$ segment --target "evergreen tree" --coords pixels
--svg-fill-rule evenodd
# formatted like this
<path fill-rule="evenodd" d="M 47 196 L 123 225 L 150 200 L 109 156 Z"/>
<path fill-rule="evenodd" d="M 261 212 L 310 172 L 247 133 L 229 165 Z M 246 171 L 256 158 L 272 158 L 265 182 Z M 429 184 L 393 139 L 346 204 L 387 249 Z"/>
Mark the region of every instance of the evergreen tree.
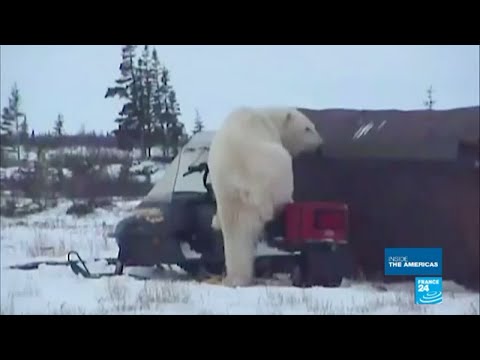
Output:
<path fill-rule="evenodd" d="M 122 49 L 122 62 L 119 68 L 121 75 L 116 81 L 116 86 L 108 88 L 104 98 L 117 97 L 125 101 L 125 102 L 115 121 L 119 125 L 119 129 L 127 134 L 131 139 L 139 140 L 141 127 L 140 122 L 140 103 L 141 83 L 138 70 L 135 65 L 135 57 L 136 45 L 125 45 Z"/>
<path fill-rule="evenodd" d="M 56 121 L 55 120 L 54 131 L 55 136 L 60 137 L 62 137 L 64 133 L 64 119 L 62 114 L 59 114 Z"/>
<path fill-rule="evenodd" d="M 196 115 L 194 123 L 193 135 L 203 131 L 204 127 L 204 125 L 199 113 L 197 109 L 196 110 Z"/>
<path fill-rule="evenodd" d="M 185 131 L 185 126 L 177 119 L 181 114 L 179 104 L 176 97 L 176 93 L 170 83 L 170 72 L 165 67 L 162 69 L 160 93 L 162 100 L 163 106 L 160 124 L 164 129 L 165 139 L 164 146 L 174 157 L 178 152 L 178 148 L 180 145 L 180 140 Z"/>
<path fill-rule="evenodd" d="M 140 94 L 140 111 L 141 115 L 140 120 L 141 133 L 140 134 L 141 138 L 140 143 L 144 152 L 148 151 L 148 157 L 151 157 L 152 136 L 151 136 L 154 130 L 154 111 L 153 111 L 155 87 L 157 80 L 155 71 L 153 68 L 153 61 L 149 46 L 145 45 L 142 55 L 138 62 L 139 77 L 142 84 Z"/>
<path fill-rule="evenodd" d="M 122 49 L 121 77 L 116 80 L 116 86 L 108 88 L 105 98 L 118 97 L 125 101 L 119 118 L 115 119 L 120 128 L 116 131 L 117 139 L 123 143 L 139 144 L 144 157 L 151 154 L 151 147 L 157 144 L 161 146 L 165 156 L 170 152 L 177 153 L 179 145 L 183 142 L 186 134 L 184 125 L 177 119 L 180 115 L 180 107 L 176 98 L 176 94 L 170 83 L 170 72 L 160 63 L 156 49 L 150 50 L 149 46 L 145 45 L 139 59 L 135 59 L 135 45 L 125 45 Z"/>
<path fill-rule="evenodd" d="M 433 106 L 436 102 L 433 98 L 433 89 L 431 85 L 427 90 L 427 99 L 428 100 L 424 101 L 424 105 L 430 110 L 434 109 L 433 108 Z"/>
<path fill-rule="evenodd" d="M 167 137 L 174 157 L 178 154 L 178 150 L 181 146 L 181 140 L 185 133 L 185 127 L 183 123 L 178 120 L 179 116 L 181 115 L 180 106 L 177 100 L 175 91 L 171 90 L 168 95 L 168 108 L 171 115 L 170 119 L 171 121 L 167 130 Z"/>
<path fill-rule="evenodd" d="M 1 117 L 2 121 L 0 125 L 0 138 L 2 150 L 2 154 L 5 155 L 4 151 L 9 151 L 13 152 L 16 151 L 17 155 L 17 160 L 20 160 L 21 125 L 19 119 L 23 117 L 25 122 L 25 114 L 20 111 L 21 98 L 16 82 L 12 88 L 8 106 L 3 108 Z"/>
<path fill-rule="evenodd" d="M 25 144 L 29 137 L 29 131 L 28 127 L 27 118 L 25 115 L 24 118 L 22 122 L 20 127 L 21 141 L 22 144 Z"/>
<path fill-rule="evenodd" d="M 164 70 L 161 66 L 156 49 L 154 49 L 152 53 L 152 75 L 154 79 L 153 88 L 152 108 L 153 112 L 153 122 L 154 128 L 151 137 L 151 145 L 160 145 L 164 156 L 167 156 L 168 148 L 166 144 L 166 126 L 165 119 L 163 115 L 165 107 L 164 103 L 166 83 L 167 82 L 165 77 Z"/>
<path fill-rule="evenodd" d="M 21 124 L 20 129 L 20 142 L 24 147 L 26 155 L 28 159 L 28 154 L 30 151 L 30 145 L 29 130 L 28 125 L 27 118 L 25 115 L 24 118 Z"/>
<path fill-rule="evenodd" d="M 160 84 L 157 93 L 159 103 L 158 110 L 158 116 L 156 119 L 156 126 L 160 129 L 161 133 L 161 144 L 163 151 L 164 156 L 167 156 L 169 154 L 170 146 L 170 140 L 168 134 L 168 129 L 170 125 L 171 121 L 171 117 L 168 105 L 168 95 L 171 90 L 170 81 L 169 71 L 163 66 L 160 71 L 159 78 L 159 82 Z"/>

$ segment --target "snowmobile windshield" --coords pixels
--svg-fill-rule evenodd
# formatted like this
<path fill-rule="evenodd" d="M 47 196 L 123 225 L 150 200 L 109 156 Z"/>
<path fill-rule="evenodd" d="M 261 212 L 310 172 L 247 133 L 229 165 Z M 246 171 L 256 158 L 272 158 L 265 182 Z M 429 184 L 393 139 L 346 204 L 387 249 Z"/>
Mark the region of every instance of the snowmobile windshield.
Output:
<path fill-rule="evenodd" d="M 203 182 L 203 173 L 196 172 L 184 177 L 183 175 L 188 171 L 189 166 L 197 165 L 208 160 L 208 156 L 210 143 L 213 136 L 213 132 L 204 132 L 194 135 L 192 138 L 182 149 L 173 162 L 169 165 L 160 181 L 158 181 L 144 199 L 142 203 L 163 202 L 171 202 L 173 193 L 188 192 L 205 193 L 206 191 Z"/>

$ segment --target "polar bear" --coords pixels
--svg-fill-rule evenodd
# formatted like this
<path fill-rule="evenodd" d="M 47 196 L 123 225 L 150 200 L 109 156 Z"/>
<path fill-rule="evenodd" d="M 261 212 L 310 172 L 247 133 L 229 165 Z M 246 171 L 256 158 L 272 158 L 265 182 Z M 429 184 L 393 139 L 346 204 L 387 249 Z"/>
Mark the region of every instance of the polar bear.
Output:
<path fill-rule="evenodd" d="M 217 204 L 217 212 L 212 221 L 212 228 L 223 232 L 226 275 L 223 283 L 228 286 L 247 286 L 253 284 L 254 276 L 254 261 L 256 244 L 262 234 L 265 224 L 273 219 L 284 206 L 292 201 L 294 187 L 292 161 L 299 153 L 318 150 L 324 142 L 311 121 L 297 109 L 276 107 L 266 108 L 254 108 L 242 107 L 231 112 L 215 135 L 210 146 L 208 162 L 211 183 Z"/>

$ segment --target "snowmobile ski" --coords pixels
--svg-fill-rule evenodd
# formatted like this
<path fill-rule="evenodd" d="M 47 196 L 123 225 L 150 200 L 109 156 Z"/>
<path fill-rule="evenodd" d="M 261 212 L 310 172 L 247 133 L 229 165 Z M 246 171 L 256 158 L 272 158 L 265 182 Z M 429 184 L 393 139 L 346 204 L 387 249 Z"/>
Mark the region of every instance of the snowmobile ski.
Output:
<path fill-rule="evenodd" d="M 70 251 L 67 255 L 67 261 L 72 271 L 77 275 L 81 274 L 84 278 L 93 279 L 98 279 L 103 277 L 107 277 L 119 275 L 116 273 L 98 273 L 92 274 L 89 270 L 84 261 L 76 251 Z M 78 260 L 73 262 L 72 258 L 72 254 L 76 256 Z"/>
<path fill-rule="evenodd" d="M 109 265 L 115 265 L 116 267 L 114 272 L 104 273 L 91 273 L 86 265 L 84 261 L 76 251 L 70 251 L 67 255 L 67 261 L 71 269 L 76 275 L 80 275 L 87 279 L 98 279 L 106 277 L 122 276 L 124 275 L 128 276 L 137 280 L 149 280 L 151 277 L 146 276 L 131 274 L 123 274 L 123 266 L 119 263 L 118 259 L 108 259 Z M 72 260 L 72 255 L 76 256 L 78 260 Z"/>
<path fill-rule="evenodd" d="M 76 261 L 69 261 L 47 260 L 42 261 L 35 261 L 22 264 L 8 266 L 9 269 L 18 270 L 37 270 L 41 265 L 54 266 L 71 266 L 71 263 Z M 108 265 L 112 265 L 116 264 L 117 260 L 116 258 L 95 258 L 94 261 L 106 261 Z"/>

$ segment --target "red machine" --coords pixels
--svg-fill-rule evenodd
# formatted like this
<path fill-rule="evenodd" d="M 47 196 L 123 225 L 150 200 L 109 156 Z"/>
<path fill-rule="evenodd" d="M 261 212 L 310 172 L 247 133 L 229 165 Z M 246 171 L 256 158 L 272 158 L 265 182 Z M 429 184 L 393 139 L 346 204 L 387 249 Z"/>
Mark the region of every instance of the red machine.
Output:
<path fill-rule="evenodd" d="M 316 243 L 327 242 L 339 244 L 346 244 L 348 235 L 348 206 L 342 203 L 326 202 L 301 202 L 288 205 L 285 211 L 285 245 L 293 249 L 303 247 L 305 243 Z"/>
<path fill-rule="evenodd" d="M 340 286 L 342 279 L 352 274 L 353 265 L 348 248 L 349 222 L 347 205 L 343 203 L 331 202 L 298 202 L 287 205 L 282 214 L 276 221 L 275 225 L 267 229 L 268 238 L 277 240 L 275 246 L 294 254 L 283 258 L 279 257 L 269 257 L 271 267 L 279 271 L 289 268 L 294 286 Z M 295 259 L 288 266 L 285 261 L 287 257 L 289 261 Z"/>

